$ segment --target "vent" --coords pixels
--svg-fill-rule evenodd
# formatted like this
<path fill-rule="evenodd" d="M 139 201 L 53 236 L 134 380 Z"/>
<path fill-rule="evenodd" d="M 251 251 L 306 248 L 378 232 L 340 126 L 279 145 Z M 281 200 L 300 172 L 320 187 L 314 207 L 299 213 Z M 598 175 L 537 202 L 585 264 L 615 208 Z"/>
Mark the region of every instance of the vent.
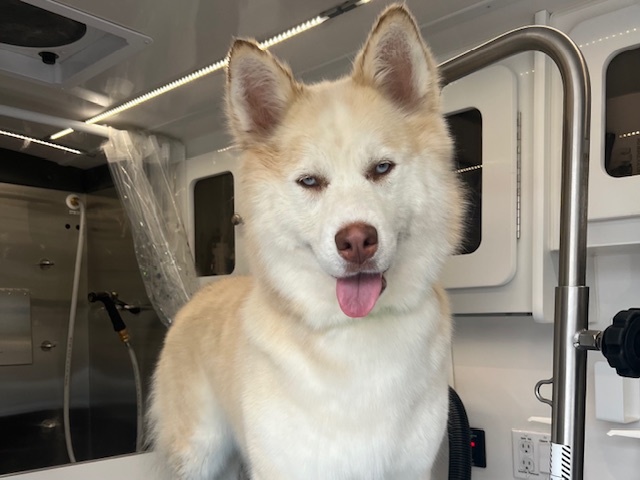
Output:
<path fill-rule="evenodd" d="M 3 10 L 3 16 L 0 20 L 0 42 L 19 47 L 48 48 L 63 46 L 73 43 L 79 40 L 85 35 L 87 28 L 85 24 L 64 17 L 18 0 L 4 0 Z"/>
<path fill-rule="evenodd" d="M 16 76 L 47 84 L 68 87 L 76 85 L 102 72 L 137 52 L 152 42 L 151 38 L 51 0 L 2 0 L 3 15 L 0 19 L 0 71 Z"/>

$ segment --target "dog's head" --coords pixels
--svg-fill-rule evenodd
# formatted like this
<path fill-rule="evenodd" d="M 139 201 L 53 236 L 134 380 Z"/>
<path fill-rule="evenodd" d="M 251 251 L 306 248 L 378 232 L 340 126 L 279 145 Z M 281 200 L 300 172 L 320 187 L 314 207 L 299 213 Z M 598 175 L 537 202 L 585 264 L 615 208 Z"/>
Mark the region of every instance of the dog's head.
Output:
<path fill-rule="evenodd" d="M 457 180 L 452 168 L 452 145 L 441 111 L 437 68 L 410 13 L 402 5 L 389 7 L 379 18 L 355 61 L 351 76 L 335 81 L 306 86 L 295 81 L 289 69 L 251 41 L 235 40 L 229 55 L 227 94 L 228 118 L 235 140 L 244 153 L 243 187 L 251 261 L 259 282 L 314 325 L 321 326 L 383 310 L 406 310 L 414 308 L 439 275 L 442 265 L 459 239 L 461 202 Z"/>

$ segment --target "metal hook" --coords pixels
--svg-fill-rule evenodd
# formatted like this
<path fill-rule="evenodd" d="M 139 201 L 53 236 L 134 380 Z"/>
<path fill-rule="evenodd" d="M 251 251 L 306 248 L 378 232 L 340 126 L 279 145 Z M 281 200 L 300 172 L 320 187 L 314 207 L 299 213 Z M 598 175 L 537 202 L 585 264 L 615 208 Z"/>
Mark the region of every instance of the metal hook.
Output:
<path fill-rule="evenodd" d="M 244 220 L 240 214 L 236 213 L 234 213 L 231 219 L 231 222 L 233 226 L 238 226 L 243 224 L 244 222 Z"/>
<path fill-rule="evenodd" d="M 553 385 L 553 378 L 550 379 L 542 380 L 536 383 L 534 391 L 535 393 L 536 398 L 541 402 L 546 404 L 550 406 L 554 406 L 553 405 L 552 401 L 546 398 L 541 394 L 540 390 L 543 385 Z"/>

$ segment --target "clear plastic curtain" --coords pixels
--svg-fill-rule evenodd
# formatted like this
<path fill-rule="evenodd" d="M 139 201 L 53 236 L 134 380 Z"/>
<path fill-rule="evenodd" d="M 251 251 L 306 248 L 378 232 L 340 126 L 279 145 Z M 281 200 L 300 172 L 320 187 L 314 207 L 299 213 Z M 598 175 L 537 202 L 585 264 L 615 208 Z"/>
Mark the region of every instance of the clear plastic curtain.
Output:
<path fill-rule="evenodd" d="M 114 183 L 131 223 L 135 252 L 147 294 L 162 322 L 167 326 L 171 324 L 177 312 L 194 294 L 198 286 L 194 263 L 188 244 L 187 236 L 176 201 L 178 193 L 177 182 L 179 168 L 184 168 L 185 156 L 184 146 L 177 141 L 158 136 L 111 129 L 109 140 L 103 147 Z"/>

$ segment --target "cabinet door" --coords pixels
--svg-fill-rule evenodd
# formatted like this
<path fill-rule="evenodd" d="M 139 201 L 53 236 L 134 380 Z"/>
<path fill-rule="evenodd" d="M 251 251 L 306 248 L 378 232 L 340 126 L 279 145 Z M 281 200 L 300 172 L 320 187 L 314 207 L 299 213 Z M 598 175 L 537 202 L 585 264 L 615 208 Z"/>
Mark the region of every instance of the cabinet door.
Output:
<path fill-rule="evenodd" d="M 195 262 L 198 275 L 203 281 L 211 280 L 223 276 L 235 274 L 247 274 L 248 270 L 243 240 L 241 220 L 242 212 L 238 202 L 238 178 L 239 160 L 233 151 L 215 152 L 188 159 L 186 171 L 186 184 L 189 192 L 187 204 L 189 239 Z"/>
<path fill-rule="evenodd" d="M 633 6 L 582 22 L 571 31 L 570 36 L 579 45 L 587 63 L 590 74 L 592 95 L 589 188 L 589 221 L 596 221 L 640 217 L 640 85 L 639 81 L 640 67 L 640 5 Z M 631 243 L 626 238 L 622 243 Z M 633 242 L 637 242 L 637 234 Z"/>
<path fill-rule="evenodd" d="M 449 259 L 443 275 L 444 286 L 448 289 L 499 286 L 508 283 L 514 276 L 516 268 L 517 228 L 518 120 L 517 95 L 517 80 L 511 70 L 503 66 L 494 66 L 468 76 L 445 87 L 443 91 L 444 105 L 456 146 L 456 168 L 467 191 L 467 213 L 466 230 L 459 253 Z"/>

